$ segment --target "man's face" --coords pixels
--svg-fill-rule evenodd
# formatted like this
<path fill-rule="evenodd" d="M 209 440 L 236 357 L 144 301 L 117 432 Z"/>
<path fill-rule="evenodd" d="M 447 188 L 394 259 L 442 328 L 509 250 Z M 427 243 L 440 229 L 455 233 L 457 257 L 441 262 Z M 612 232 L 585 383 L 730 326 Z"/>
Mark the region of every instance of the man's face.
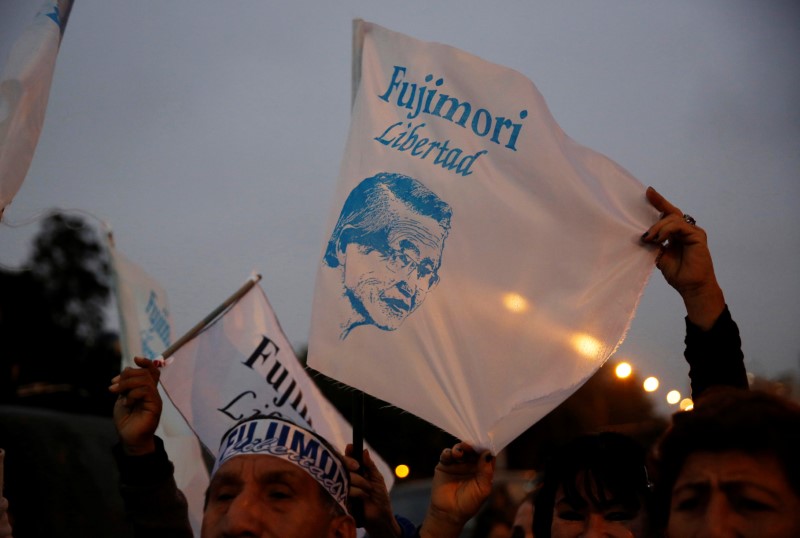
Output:
<path fill-rule="evenodd" d="M 689 456 L 684 464 L 672 490 L 667 535 L 674 538 L 709 536 L 734 536 L 746 538 L 800 537 L 800 498 L 787 481 L 777 459 L 771 455 L 752 455 L 733 451 L 720 453 L 699 452 Z"/>
<path fill-rule="evenodd" d="M 647 525 L 647 516 L 642 509 L 633 510 L 612 499 L 605 506 L 599 507 L 594 505 L 583 490 L 579 488 L 579 498 L 571 498 L 565 495 L 563 487 L 559 487 L 556 494 L 551 527 L 551 538 L 575 538 L 587 536 L 600 536 L 614 538 L 637 538 L 645 536 Z"/>
<path fill-rule="evenodd" d="M 216 538 L 246 536 L 256 538 L 287 538 L 355 537 L 355 528 L 349 516 L 335 516 L 329 504 L 324 503 L 319 484 L 300 468 L 279 458 L 265 455 L 246 455 L 233 457 L 222 465 L 211 480 L 202 526 L 201 538 Z"/>
<path fill-rule="evenodd" d="M 435 219 L 405 212 L 407 214 L 395 214 L 387 234 L 386 244 L 368 245 L 353 242 L 346 245 L 343 280 L 346 294 L 350 299 L 353 308 L 369 322 L 385 330 L 395 330 L 423 301 L 427 293 L 438 281 L 438 273 L 446 231 Z"/>

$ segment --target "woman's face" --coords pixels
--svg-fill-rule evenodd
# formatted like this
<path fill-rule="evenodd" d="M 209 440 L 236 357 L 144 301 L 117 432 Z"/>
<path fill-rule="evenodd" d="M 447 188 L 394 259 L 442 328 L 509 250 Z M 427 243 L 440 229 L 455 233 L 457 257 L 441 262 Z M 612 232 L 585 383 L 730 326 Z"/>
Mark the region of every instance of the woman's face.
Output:
<path fill-rule="evenodd" d="M 642 508 L 643 504 L 640 499 L 638 507 L 634 509 L 615 499 L 607 492 L 601 495 L 594 494 L 590 496 L 582 486 L 578 486 L 577 490 L 578 496 L 570 496 L 566 494 L 563 487 L 559 487 L 556 494 L 551 529 L 551 538 L 574 538 L 586 536 L 598 536 L 618 538 L 639 538 L 645 536 L 647 525 L 647 516 Z M 593 502 L 592 498 L 608 498 L 608 501 L 598 505 Z M 579 479 L 579 484 L 583 481 Z"/>

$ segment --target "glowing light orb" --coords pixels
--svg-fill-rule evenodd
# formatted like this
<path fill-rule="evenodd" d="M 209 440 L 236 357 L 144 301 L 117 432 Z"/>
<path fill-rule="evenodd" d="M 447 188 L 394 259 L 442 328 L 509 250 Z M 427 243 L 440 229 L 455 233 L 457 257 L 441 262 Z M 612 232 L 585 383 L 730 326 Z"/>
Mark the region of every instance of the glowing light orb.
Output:
<path fill-rule="evenodd" d="M 603 346 L 599 340 L 587 334 L 576 334 L 571 340 L 573 347 L 581 354 L 588 358 L 592 359 L 597 358 Z"/>
<path fill-rule="evenodd" d="M 644 380 L 643 385 L 644 390 L 648 392 L 653 392 L 658 389 L 659 385 L 659 380 L 655 377 L 651 376 Z"/>
<path fill-rule="evenodd" d="M 407 465 L 401 464 L 395 467 L 395 475 L 399 478 L 405 478 L 409 475 L 410 471 L 410 469 Z"/>
<path fill-rule="evenodd" d="M 528 310 L 529 306 L 528 302 L 522 295 L 515 293 L 508 293 L 503 296 L 503 303 L 506 308 L 510 311 L 516 313 L 522 313 Z"/>
<path fill-rule="evenodd" d="M 628 378 L 632 372 L 632 368 L 630 364 L 626 362 L 620 362 L 615 369 L 615 373 L 618 378 L 623 379 Z"/>

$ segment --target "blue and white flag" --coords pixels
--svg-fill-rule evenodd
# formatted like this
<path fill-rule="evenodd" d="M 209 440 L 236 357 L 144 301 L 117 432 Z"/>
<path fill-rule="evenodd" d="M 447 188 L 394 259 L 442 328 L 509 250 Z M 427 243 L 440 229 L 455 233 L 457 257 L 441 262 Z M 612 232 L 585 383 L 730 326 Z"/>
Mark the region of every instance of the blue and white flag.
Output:
<path fill-rule="evenodd" d="M 295 355 L 261 287 L 256 284 L 222 315 L 168 357 L 160 378 L 171 400 L 180 411 L 207 449 L 217 458 L 220 444 L 226 432 L 240 421 L 257 417 L 276 417 L 288 420 L 316 432 L 343 453 L 346 444 L 352 441 L 352 429 L 349 423 L 322 394 Z M 370 451 L 389 488 L 393 482 L 393 473 L 377 453 Z"/>
<path fill-rule="evenodd" d="M 578 389 L 621 344 L 653 266 L 654 252 L 641 246 L 638 238 L 657 218 L 645 199 L 645 187 L 612 160 L 574 142 L 559 128 L 534 84 L 519 73 L 448 46 L 423 42 L 369 23 L 360 23 L 355 34 L 363 40 L 359 64 L 361 75 L 352 113 L 350 130 L 317 276 L 309 349 L 309 365 L 334 378 L 406 410 L 464 440 L 497 452 Z"/>
<path fill-rule="evenodd" d="M 30 0 L 3 0 L 0 4 L 0 219 L 6 206 L 10 204 L 24 180 L 31 162 L 43 123 L 58 50 L 72 5 L 73 0 L 48 0 L 43 2 Z"/>
<path fill-rule="evenodd" d="M 109 251 L 112 262 L 115 294 L 120 317 L 120 325 L 122 360 L 121 367 L 136 367 L 132 359 L 136 356 L 155 360 L 174 340 L 173 327 L 166 292 L 157 281 L 110 244 Z M 185 420 L 168 398 L 160 384 L 159 389 L 163 403 L 162 415 L 156 433 L 164 442 L 165 448 L 174 464 L 176 483 L 187 498 L 190 520 L 196 536 L 200 535 L 203 514 L 205 493 L 209 482 L 209 475 L 198 439 Z"/>

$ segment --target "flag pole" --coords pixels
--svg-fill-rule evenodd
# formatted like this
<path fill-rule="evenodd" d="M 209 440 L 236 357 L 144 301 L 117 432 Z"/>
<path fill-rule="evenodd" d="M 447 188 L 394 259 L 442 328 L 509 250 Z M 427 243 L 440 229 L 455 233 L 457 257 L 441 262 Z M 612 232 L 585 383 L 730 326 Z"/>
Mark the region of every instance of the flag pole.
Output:
<path fill-rule="evenodd" d="M 260 274 L 252 274 L 246 283 L 220 305 L 209 314 L 163 352 L 153 361 L 160 366 L 163 366 L 168 358 L 187 342 L 193 338 L 229 307 L 243 296 L 262 279 Z"/>

